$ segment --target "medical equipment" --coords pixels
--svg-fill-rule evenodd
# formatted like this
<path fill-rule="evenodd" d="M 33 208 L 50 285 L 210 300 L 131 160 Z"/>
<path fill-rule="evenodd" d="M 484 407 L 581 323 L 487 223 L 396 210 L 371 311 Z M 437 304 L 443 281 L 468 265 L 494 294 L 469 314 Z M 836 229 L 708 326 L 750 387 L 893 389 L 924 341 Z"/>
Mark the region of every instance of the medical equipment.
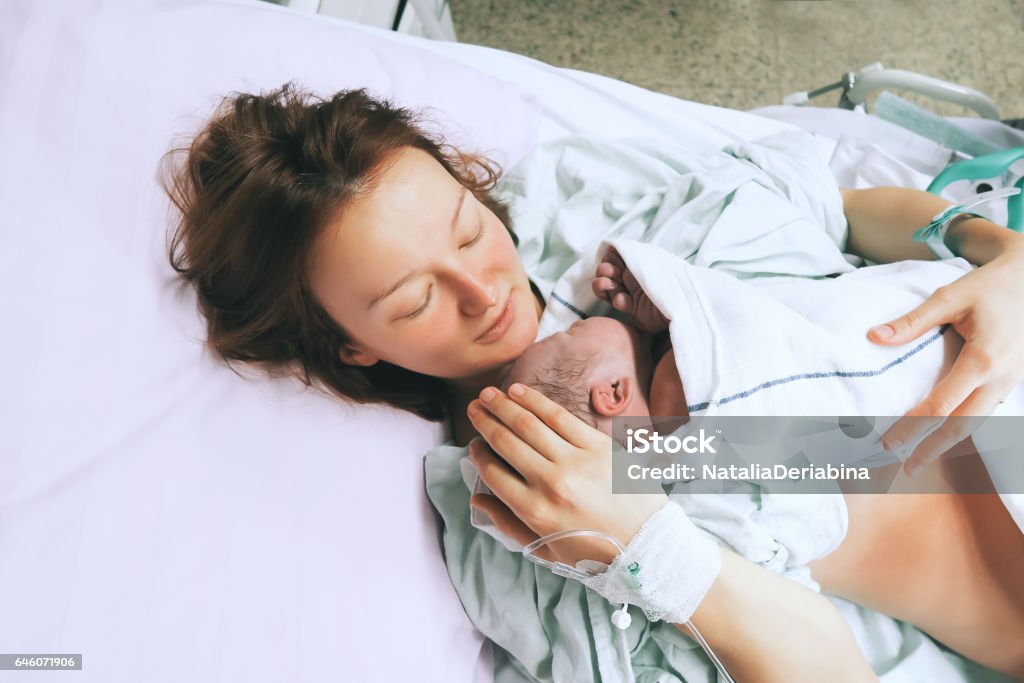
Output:
<path fill-rule="evenodd" d="M 928 187 L 928 191 L 938 195 L 950 184 L 960 181 L 970 181 L 979 199 L 961 210 L 965 211 L 971 207 L 1002 197 L 1008 197 L 1007 206 L 1006 227 L 1019 232 L 1024 232 L 1024 154 L 1024 146 L 1000 151 L 953 164 L 937 175 Z M 999 187 L 1016 189 L 998 194 L 993 193 Z"/>
<path fill-rule="evenodd" d="M 608 534 L 594 530 L 579 529 L 560 531 L 538 538 L 523 548 L 522 553 L 524 557 L 537 564 L 544 567 L 561 576 L 581 581 L 596 575 L 592 572 L 574 567 L 559 561 L 549 561 L 534 554 L 542 547 L 556 541 L 574 537 L 589 537 L 600 538 L 615 546 L 621 555 L 626 549 L 619 540 Z M 735 683 L 724 664 L 717 656 L 691 620 L 686 620 L 683 624 L 688 630 L 716 668 L 726 683 Z M 612 613 L 611 622 L 620 632 L 627 630 L 633 621 L 628 612 L 629 602 L 624 602 L 621 608 Z M 639 582 L 640 565 L 632 562 L 628 567 L 631 582 Z"/>
<path fill-rule="evenodd" d="M 954 159 L 975 157 L 995 152 L 1001 149 L 999 145 L 976 134 L 928 109 L 887 91 L 882 91 L 875 100 L 873 113 L 880 119 L 898 125 L 938 144 L 954 153 Z"/>
<path fill-rule="evenodd" d="M 840 108 L 853 110 L 859 106 L 866 108 L 867 96 L 873 91 L 884 88 L 903 89 L 969 108 L 985 118 L 999 120 L 998 108 L 991 99 L 977 90 L 917 73 L 894 69 L 887 69 L 880 63 L 873 63 L 856 72 L 847 72 L 839 81 L 811 91 L 798 91 L 786 96 L 783 101 L 787 105 L 803 106 L 812 98 L 837 89 L 843 89 L 838 103 Z"/>
<path fill-rule="evenodd" d="M 997 199 L 1007 197 L 1016 198 L 1021 194 L 1020 187 L 989 191 L 980 194 L 972 201 L 965 204 L 958 204 L 949 207 L 935 216 L 930 223 L 914 233 L 912 237 L 913 241 L 926 243 L 936 257 L 941 259 L 956 258 L 956 254 L 945 244 L 945 236 L 949 226 L 955 217 L 962 214 L 969 214 L 973 208 Z"/>

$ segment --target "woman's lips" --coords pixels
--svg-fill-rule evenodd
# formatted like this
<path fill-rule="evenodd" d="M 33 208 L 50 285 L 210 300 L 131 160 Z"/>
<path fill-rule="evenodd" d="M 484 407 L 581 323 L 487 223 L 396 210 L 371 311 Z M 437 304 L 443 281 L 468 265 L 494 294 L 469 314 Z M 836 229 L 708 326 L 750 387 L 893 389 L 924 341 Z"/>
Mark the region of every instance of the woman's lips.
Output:
<path fill-rule="evenodd" d="M 515 316 L 515 308 L 514 299 L 510 292 L 502 313 L 492 326 L 476 339 L 477 343 L 488 344 L 493 343 L 501 339 L 511 326 Z"/>

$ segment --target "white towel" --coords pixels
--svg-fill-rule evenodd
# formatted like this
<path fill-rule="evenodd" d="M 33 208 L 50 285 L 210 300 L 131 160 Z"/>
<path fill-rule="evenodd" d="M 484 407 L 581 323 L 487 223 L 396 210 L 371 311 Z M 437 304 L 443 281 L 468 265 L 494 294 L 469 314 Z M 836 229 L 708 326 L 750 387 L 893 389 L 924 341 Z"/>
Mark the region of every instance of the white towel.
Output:
<path fill-rule="evenodd" d="M 881 435 L 897 419 L 919 403 L 951 366 L 963 343 L 953 328 L 935 328 L 907 345 L 892 347 L 874 344 L 865 337 L 869 328 L 912 310 L 940 287 L 957 279 L 972 268 L 963 258 L 940 261 L 906 261 L 862 268 L 832 278 L 814 279 L 787 277 L 745 280 L 692 264 L 655 245 L 627 240 L 607 240 L 573 266 L 554 287 L 538 339 L 583 315 L 603 310 L 590 287 L 596 265 L 607 247 L 615 247 L 659 309 L 670 319 L 669 331 L 690 414 L 699 416 L 874 416 L 873 435 L 861 440 L 869 467 L 891 460 L 879 460 Z M 686 495 L 686 484 L 678 484 L 672 495 L 697 525 L 742 556 L 815 588 L 805 564 L 831 552 L 844 539 L 848 521 L 842 495 L 763 494 L 753 485 L 734 489 L 739 495 Z M 1019 525 L 1024 529 L 1024 499 L 1010 483 L 1002 498 Z M 1001 415 L 1024 415 L 1024 400 L 1020 386 L 997 411 Z M 999 490 L 999 467 L 1019 470 L 1019 460 L 1000 459 L 999 463 L 986 462 Z M 519 546 L 500 534 L 479 514 L 473 523 L 515 550 Z M 467 460 L 462 473 L 471 490 L 480 484 Z M 974 437 L 979 447 L 984 449 L 985 435 L 981 430 Z M 903 448 L 907 455 L 923 436 Z M 827 453 L 811 453 L 810 459 L 827 458 Z"/>
<path fill-rule="evenodd" d="M 863 439 L 866 453 L 881 453 L 880 437 L 893 422 L 919 403 L 949 370 L 962 346 L 962 340 L 952 327 L 934 328 L 909 344 L 894 347 L 877 345 L 866 338 L 868 328 L 913 310 L 939 287 L 954 281 L 972 268 L 965 260 L 910 261 L 867 267 L 826 279 L 784 278 L 744 281 L 687 262 L 656 246 L 625 240 L 603 242 L 590 261 L 574 271 L 578 280 L 565 279 L 562 292 L 580 311 L 591 308 L 591 300 L 581 295 L 582 282 L 608 246 L 617 249 L 648 295 L 670 320 L 669 331 L 690 414 L 701 416 L 800 416 L 875 416 L 874 438 Z M 1024 452 L 1013 458 L 998 449 L 1007 439 L 984 425 L 973 435 L 988 469 L 1012 516 L 1024 531 L 1024 497 L 1020 493 L 1020 465 Z M 996 415 L 1024 415 L 1024 392 L 1019 385 L 997 410 Z M 827 549 L 828 544 L 815 548 L 796 553 L 804 558 Z M 903 447 L 907 456 L 924 436 Z M 823 538 L 808 527 L 802 533 Z M 795 505 L 813 505 L 811 498 L 800 504 L 798 495 Z M 802 515 L 794 508 L 793 520 Z"/>
<path fill-rule="evenodd" d="M 902 415 L 924 398 L 938 379 L 947 372 L 962 342 L 954 330 L 931 330 L 916 341 L 900 347 L 880 346 L 866 339 L 869 327 L 912 310 L 937 288 L 962 276 L 971 266 L 961 258 L 942 262 L 908 261 L 862 268 L 830 279 L 777 278 L 751 283 L 687 263 L 657 246 L 615 239 L 605 243 L 617 249 L 648 295 L 669 319 L 673 349 L 691 415 Z"/>

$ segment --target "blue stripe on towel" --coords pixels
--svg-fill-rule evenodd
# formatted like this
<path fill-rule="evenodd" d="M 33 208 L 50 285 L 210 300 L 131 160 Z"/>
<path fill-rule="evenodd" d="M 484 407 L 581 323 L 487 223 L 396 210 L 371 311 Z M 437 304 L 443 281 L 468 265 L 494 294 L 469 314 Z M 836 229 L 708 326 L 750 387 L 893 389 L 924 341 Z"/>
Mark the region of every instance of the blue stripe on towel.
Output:
<path fill-rule="evenodd" d="M 764 382 L 752 388 L 732 395 L 719 400 L 711 400 L 687 406 L 690 413 L 706 410 L 712 405 L 721 405 L 747 397 L 761 390 L 799 380 L 839 377 L 844 378 L 864 378 L 877 376 L 902 363 L 938 339 L 949 329 L 950 324 L 942 325 L 937 333 L 900 357 L 886 364 L 877 370 L 812 372 L 793 375 Z"/>
<path fill-rule="evenodd" d="M 589 316 L 571 303 L 552 291 L 551 296 L 554 300 L 560 303 L 582 319 L 587 319 Z"/>

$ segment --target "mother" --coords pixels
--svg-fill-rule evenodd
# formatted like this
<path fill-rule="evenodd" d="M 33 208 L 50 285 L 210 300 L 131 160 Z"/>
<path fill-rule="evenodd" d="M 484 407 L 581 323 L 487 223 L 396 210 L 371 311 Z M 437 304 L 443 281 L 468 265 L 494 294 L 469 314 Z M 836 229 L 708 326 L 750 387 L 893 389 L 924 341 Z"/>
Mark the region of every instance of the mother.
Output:
<path fill-rule="evenodd" d="M 182 216 L 169 250 L 172 266 L 195 286 L 208 326 L 209 343 L 225 360 L 257 363 L 275 373 L 296 371 L 306 384 L 317 383 L 350 400 L 389 404 L 432 420 L 452 419 L 456 441 L 463 445 L 480 433 L 503 459 L 477 438 L 471 456 L 499 498 L 474 499 L 508 532 L 524 540 L 565 528 L 598 528 L 627 542 L 664 501 L 648 496 L 611 495 L 608 439 L 532 390 L 512 397 L 493 389 L 505 368 L 534 340 L 544 302 L 519 261 L 507 209 L 490 196 L 500 171 L 486 159 L 462 153 L 425 134 L 412 113 L 353 90 L 322 101 L 288 86 L 269 94 L 231 96 L 192 142 L 181 165 L 168 178 L 167 189 Z M 911 415 L 986 415 L 1024 375 L 1023 319 L 1009 314 L 1023 295 L 1024 238 L 978 218 L 955 222 L 946 240 L 955 251 L 982 267 L 934 295 L 920 307 L 871 331 L 878 343 L 903 344 L 942 322 L 951 322 L 967 341 L 952 371 Z M 872 677 L 840 617 L 822 597 L 723 551 L 723 569 L 693 619 L 739 680 L 861 680 Z M 932 257 L 908 236 L 947 203 L 920 192 L 891 190 L 844 193 L 844 209 L 851 226 L 847 250 L 877 261 Z M 943 426 L 919 447 L 913 462 L 925 463 L 965 437 Z M 911 423 L 897 423 L 886 437 L 889 446 L 910 439 Z M 823 638 L 832 639 L 830 648 L 805 648 Z M 790 628 L 770 629 L 782 614 Z M 748 618 L 728 621 L 718 616 L 741 613 Z"/>

